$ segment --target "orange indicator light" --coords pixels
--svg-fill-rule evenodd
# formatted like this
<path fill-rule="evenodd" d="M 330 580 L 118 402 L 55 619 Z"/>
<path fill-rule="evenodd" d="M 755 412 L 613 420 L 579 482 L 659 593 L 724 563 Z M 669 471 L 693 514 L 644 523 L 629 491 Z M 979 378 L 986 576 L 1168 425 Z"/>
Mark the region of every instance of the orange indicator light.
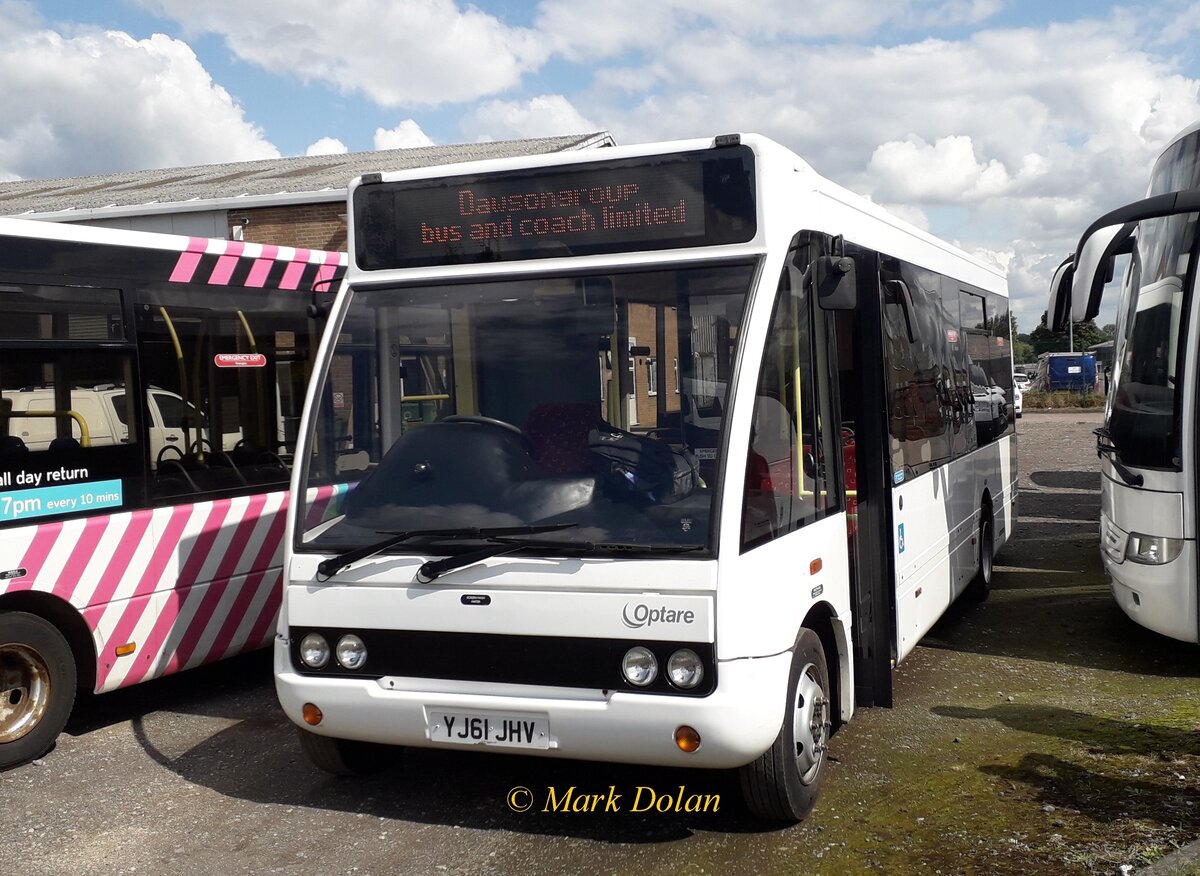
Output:
<path fill-rule="evenodd" d="M 305 703 L 302 708 L 302 717 L 307 724 L 314 726 L 319 725 L 323 719 L 323 714 L 319 707 L 311 703 Z"/>
<path fill-rule="evenodd" d="M 137 643 L 131 642 L 116 647 L 115 652 L 117 656 L 126 656 L 134 653 L 137 648 Z"/>
<path fill-rule="evenodd" d="M 677 747 L 682 751 L 686 753 L 691 753 L 696 751 L 700 747 L 701 741 L 699 733 L 692 727 L 685 725 L 681 725 L 675 730 L 674 737 Z"/>
<path fill-rule="evenodd" d="M 823 562 L 821 558 L 816 558 L 810 562 L 810 575 L 814 575 L 821 571 L 823 567 Z"/>

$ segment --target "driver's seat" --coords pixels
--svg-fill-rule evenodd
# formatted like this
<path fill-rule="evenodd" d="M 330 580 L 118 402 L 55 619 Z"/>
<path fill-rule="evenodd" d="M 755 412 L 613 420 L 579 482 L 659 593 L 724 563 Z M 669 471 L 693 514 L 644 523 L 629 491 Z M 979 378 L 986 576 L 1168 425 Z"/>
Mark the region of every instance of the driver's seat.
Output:
<path fill-rule="evenodd" d="M 532 445 L 534 460 L 548 473 L 555 475 L 575 475 L 592 473 L 595 467 L 588 447 L 588 434 L 600 422 L 599 403 L 579 402 L 556 402 L 536 405 L 530 412 L 525 427 L 525 432 Z"/>

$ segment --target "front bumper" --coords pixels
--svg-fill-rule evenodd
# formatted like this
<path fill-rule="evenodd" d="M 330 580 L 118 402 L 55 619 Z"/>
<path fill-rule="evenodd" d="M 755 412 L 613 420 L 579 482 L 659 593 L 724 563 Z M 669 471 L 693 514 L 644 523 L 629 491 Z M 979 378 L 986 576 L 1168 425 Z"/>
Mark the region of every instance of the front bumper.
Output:
<path fill-rule="evenodd" d="M 776 738 L 783 720 L 792 654 L 721 662 L 717 689 L 703 698 L 608 691 L 512 686 L 407 678 L 356 679 L 316 677 L 298 674 L 291 666 L 286 639 L 277 636 L 275 644 L 276 690 L 283 709 L 293 722 L 311 732 L 337 738 L 396 745 L 450 749 L 489 749 L 502 752 L 641 764 L 729 769 L 750 762 L 766 750 Z M 466 745 L 430 740 L 426 714 L 434 709 L 466 713 L 484 712 L 542 716 L 548 721 L 550 748 L 534 749 Z M 699 732 L 702 744 L 696 752 L 682 753 L 673 740 L 678 726 L 687 724 Z M 315 728 L 302 721 L 304 703 L 316 704 L 324 716 Z"/>

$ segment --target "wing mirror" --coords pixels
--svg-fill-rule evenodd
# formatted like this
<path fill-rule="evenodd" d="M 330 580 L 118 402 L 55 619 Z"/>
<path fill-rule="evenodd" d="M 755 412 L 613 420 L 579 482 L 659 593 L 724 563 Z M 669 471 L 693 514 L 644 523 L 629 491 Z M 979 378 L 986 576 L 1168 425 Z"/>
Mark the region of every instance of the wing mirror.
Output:
<path fill-rule="evenodd" d="M 819 305 L 822 309 L 834 311 L 845 310 L 853 310 L 857 308 L 857 282 L 856 265 L 853 258 L 844 256 L 821 256 L 812 263 L 811 271 Z"/>

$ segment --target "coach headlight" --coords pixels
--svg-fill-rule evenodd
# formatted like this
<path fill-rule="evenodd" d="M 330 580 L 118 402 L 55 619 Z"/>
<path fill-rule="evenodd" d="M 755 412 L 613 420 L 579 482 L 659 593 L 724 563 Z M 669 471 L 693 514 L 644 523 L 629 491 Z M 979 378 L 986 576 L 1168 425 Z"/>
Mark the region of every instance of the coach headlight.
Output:
<path fill-rule="evenodd" d="M 1169 537 L 1144 535 L 1139 533 L 1131 533 L 1128 539 L 1126 551 L 1126 558 L 1137 563 L 1151 565 L 1160 565 L 1168 563 L 1176 559 L 1182 551 L 1183 540 Z"/>
<path fill-rule="evenodd" d="M 365 664 L 367 657 L 367 651 L 364 643 L 358 636 L 351 634 L 346 634 L 339 640 L 335 652 L 338 663 L 347 670 L 358 670 Z"/>
<path fill-rule="evenodd" d="M 658 675 L 658 665 L 655 656 L 649 649 L 642 646 L 635 646 L 627 651 L 622 662 L 622 669 L 625 679 L 630 683 L 636 686 L 643 687 L 652 683 Z"/>
<path fill-rule="evenodd" d="M 305 665 L 313 669 L 319 669 L 328 663 L 330 655 L 330 649 L 328 643 L 324 637 L 318 633 L 309 633 L 301 640 L 299 652 L 301 659 Z"/>
<path fill-rule="evenodd" d="M 685 648 L 676 651 L 669 657 L 666 669 L 668 678 L 673 685 L 681 689 L 691 689 L 697 686 L 703 678 L 704 673 L 703 662 L 697 653 L 690 649 Z"/>

